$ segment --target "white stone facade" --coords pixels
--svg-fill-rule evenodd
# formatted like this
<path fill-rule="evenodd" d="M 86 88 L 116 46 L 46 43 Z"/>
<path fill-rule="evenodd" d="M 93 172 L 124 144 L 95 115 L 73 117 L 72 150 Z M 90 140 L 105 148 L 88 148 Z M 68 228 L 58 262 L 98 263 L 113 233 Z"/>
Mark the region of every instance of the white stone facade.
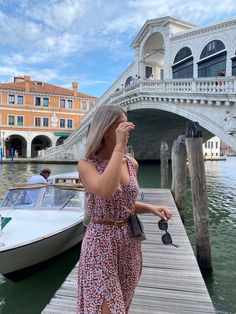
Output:
<path fill-rule="evenodd" d="M 147 108 L 168 111 L 186 118 L 192 121 L 198 121 L 201 126 L 217 136 L 231 147 L 236 149 L 236 79 L 235 75 L 236 67 L 236 20 L 227 21 L 204 27 L 197 27 L 189 23 L 169 17 L 166 17 L 147 21 L 136 36 L 131 45 L 134 50 L 134 61 L 111 86 L 98 101 L 98 106 L 110 103 L 118 104 L 130 110 L 137 110 Z M 65 141 L 64 145 L 60 149 L 65 151 L 68 147 L 73 146 L 73 153 L 77 151 L 76 147 L 80 147 L 79 153 L 76 158 L 82 157 L 81 151 L 85 142 L 84 133 L 93 112 L 89 112 L 83 119 L 81 127 Z M 177 79 L 173 77 L 173 70 L 176 65 L 183 63 L 185 59 L 176 62 L 177 53 L 186 48 L 192 53 L 187 56 L 192 63 L 192 77 Z M 222 65 L 224 63 L 225 77 L 220 77 L 216 74 L 208 76 L 199 76 L 199 65 L 209 60 L 209 64 L 216 55 L 223 58 Z M 135 77 L 136 75 L 140 76 L 140 81 L 121 89 L 130 77 Z M 224 47 L 211 54 L 207 50 L 211 49 L 213 45 L 220 43 Z M 154 81 L 149 80 L 148 73 L 153 73 Z M 207 56 L 203 57 L 203 51 L 207 51 Z M 50 157 L 50 151 L 46 155 Z M 233 61 L 235 66 L 233 70 Z"/>
<path fill-rule="evenodd" d="M 221 140 L 217 137 L 215 136 L 203 144 L 203 154 L 205 159 L 215 159 L 220 158 L 221 154 Z"/>

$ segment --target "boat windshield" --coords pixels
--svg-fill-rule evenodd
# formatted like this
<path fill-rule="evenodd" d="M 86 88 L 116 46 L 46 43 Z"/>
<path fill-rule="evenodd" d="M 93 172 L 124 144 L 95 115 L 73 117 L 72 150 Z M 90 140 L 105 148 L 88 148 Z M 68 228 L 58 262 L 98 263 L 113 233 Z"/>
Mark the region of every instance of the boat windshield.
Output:
<path fill-rule="evenodd" d="M 42 190 L 41 188 L 35 188 L 33 189 L 13 189 L 9 190 L 2 204 L 2 206 L 12 208 L 31 208 L 35 207 L 37 203 Z"/>
<path fill-rule="evenodd" d="M 68 189 L 58 188 L 54 186 L 47 186 L 47 187 L 42 200 L 41 207 L 45 209 L 50 208 L 62 209 L 71 208 L 83 208 L 84 200 L 84 191 L 80 191 Z"/>

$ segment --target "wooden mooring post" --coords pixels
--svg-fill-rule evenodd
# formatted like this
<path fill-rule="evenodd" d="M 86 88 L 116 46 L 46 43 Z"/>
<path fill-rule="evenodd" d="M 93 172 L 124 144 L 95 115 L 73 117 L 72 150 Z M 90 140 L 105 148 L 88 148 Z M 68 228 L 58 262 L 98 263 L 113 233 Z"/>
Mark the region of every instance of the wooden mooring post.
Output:
<path fill-rule="evenodd" d="M 204 162 L 203 152 L 202 145 L 203 144 L 202 135 L 199 126 L 198 122 L 187 122 L 186 136 L 185 140 L 186 146 L 189 169 L 191 183 L 192 193 L 193 208 L 194 218 L 195 234 L 196 238 L 196 254 L 198 263 L 200 268 L 203 273 L 212 272 L 211 252 L 210 235 L 209 228 L 208 209 L 208 205 L 206 187 L 206 180 Z"/>
<path fill-rule="evenodd" d="M 187 170 L 186 162 L 187 160 L 187 155 L 185 141 L 185 135 L 180 135 L 174 142 L 172 148 L 171 160 L 172 166 L 172 184 L 171 188 L 172 194 L 175 200 L 176 205 L 180 214 L 182 221 L 184 222 L 185 217 L 186 195 Z"/>
<path fill-rule="evenodd" d="M 161 142 L 160 156 L 161 164 L 161 188 L 168 188 L 168 163 L 169 151 L 168 144 L 165 142 Z"/>

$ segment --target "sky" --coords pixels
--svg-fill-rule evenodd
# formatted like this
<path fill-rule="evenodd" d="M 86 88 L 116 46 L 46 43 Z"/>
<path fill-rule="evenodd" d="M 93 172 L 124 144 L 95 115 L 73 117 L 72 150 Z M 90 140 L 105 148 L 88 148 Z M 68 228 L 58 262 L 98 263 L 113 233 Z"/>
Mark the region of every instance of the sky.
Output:
<path fill-rule="evenodd" d="M 230 19 L 236 18 L 236 0 L 217 1 L 209 0 L 191 0 L 187 1 L 179 0 L 52 0 L 0 0 L 0 82 L 12 82 L 15 76 L 30 75 L 32 80 L 39 80 L 72 89 L 71 82 L 75 81 L 79 83 L 79 92 L 100 97 L 129 65 L 134 59 L 134 52 L 130 45 L 140 29 L 147 20 L 167 16 L 171 16 L 200 26 L 204 26 Z"/>

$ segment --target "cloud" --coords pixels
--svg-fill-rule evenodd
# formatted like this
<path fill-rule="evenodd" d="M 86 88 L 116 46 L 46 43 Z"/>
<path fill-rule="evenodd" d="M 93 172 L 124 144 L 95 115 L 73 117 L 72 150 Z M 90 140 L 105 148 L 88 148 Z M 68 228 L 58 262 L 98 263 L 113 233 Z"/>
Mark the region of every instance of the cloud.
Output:
<path fill-rule="evenodd" d="M 6 1 L 0 0 L 0 39 L 1 45 L 0 56 L 3 73 L 21 73 L 26 74 L 40 76 L 47 81 L 52 80 L 66 84 L 66 80 L 72 81 L 72 78 L 84 80 L 83 86 L 96 85 L 107 87 L 107 81 L 112 82 L 128 64 L 133 61 L 133 51 L 130 44 L 146 20 L 166 16 L 171 16 L 198 25 L 205 25 L 231 18 L 236 15 L 236 2 L 232 0 L 225 0 L 216 4 L 215 0 L 192 0 L 188 1 L 176 0 L 129 0 L 125 1 L 115 0 L 70 0 L 10 0 Z M 103 79 L 105 77 L 110 79 Z"/>
<path fill-rule="evenodd" d="M 8 11 L 0 11 L 0 40 L 12 48 L 26 48 L 33 53 L 47 53 L 47 58 L 52 59 L 56 57 L 66 57 L 79 52 L 80 56 L 96 49 L 108 49 L 111 53 L 130 44 L 135 35 L 147 19 L 155 18 L 168 15 L 178 18 L 183 19 L 196 24 L 201 24 L 218 19 L 222 16 L 231 16 L 236 10 L 236 6 L 235 2 L 231 0 L 226 0 L 215 7 L 213 0 L 206 1 L 193 1 L 183 2 L 182 0 L 168 1 L 159 0 L 139 1 L 132 0 L 124 2 L 117 0 L 113 0 L 112 7 L 109 0 L 92 1 L 84 0 L 70 0 L 58 1 L 52 0 L 44 1 L 24 0 L 23 3 L 15 8 L 17 15 Z M 15 1 L 9 0 L 8 3 L 12 3 Z"/>

